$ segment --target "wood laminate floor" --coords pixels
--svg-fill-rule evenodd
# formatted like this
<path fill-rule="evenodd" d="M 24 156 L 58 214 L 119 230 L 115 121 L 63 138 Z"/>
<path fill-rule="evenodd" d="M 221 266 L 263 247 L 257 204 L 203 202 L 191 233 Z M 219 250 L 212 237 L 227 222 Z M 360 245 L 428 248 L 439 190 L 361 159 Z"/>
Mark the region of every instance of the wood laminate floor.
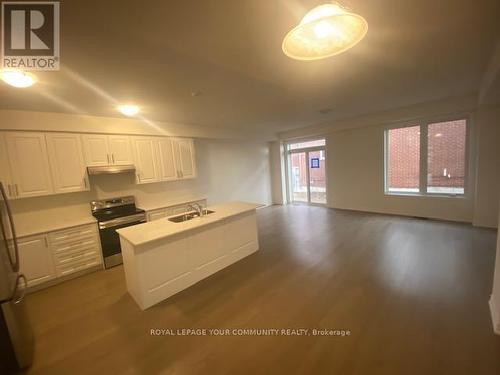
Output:
<path fill-rule="evenodd" d="M 123 268 L 119 267 L 85 276 L 27 296 L 28 305 L 36 336 L 35 362 L 29 373 L 38 374 L 314 374 L 500 374 L 500 337 L 493 334 L 488 306 L 493 274 L 496 232 L 459 224 L 333 210 L 320 207 L 294 206 L 273 206 L 258 211 L 260 251 L 143 313 L 126 292 Z M 350 330 L 351 335 L 343 337 L 295 336 L 150 336 L 150 329 L 179 329 L 184 328 L 284 328 L 303 329 L 325 328 Z"/>

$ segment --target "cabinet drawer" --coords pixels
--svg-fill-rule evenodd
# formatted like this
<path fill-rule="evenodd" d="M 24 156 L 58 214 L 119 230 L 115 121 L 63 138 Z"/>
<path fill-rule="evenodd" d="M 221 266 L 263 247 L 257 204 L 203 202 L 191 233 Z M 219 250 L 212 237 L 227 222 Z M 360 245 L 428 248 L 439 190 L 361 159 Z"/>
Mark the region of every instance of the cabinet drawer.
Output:
<path fill-rule="evenodd" d="M 55 260 L 56 264 L 60 264 L 58 263 L 65 261 L 63 260 L 74 258 L 84 254 L 92 253 L 99 254 L 99 248 L 95 244 L 93 245 L 89 245 L 80 247 L 65 251 L 53 254 L 55 255 Z"/>
<path fill-rule="evenodd" d="M 94 235 L 94 237 L 85 238 L 77 241 L 63 244 L 55 245 L 52 246 L 54 254 L 58 255 L 63 254 L 69 252 L 77 251 L 80 249 L 84 249 L 89 247 L 93 247 L 97 248 L 98 246 L 97 239 Z"/>
<path fill-rule="evenodd" d="M 58 276 L 63 276 L 67 275 L 101 264 L 101 261 L 99 257 L 93 256 L 95 257 L 89 257 L 80 259 L 70 263 L 62 265 L 57 267 L 57 272 Z"/>
<path fill-rule="evenodd" d="M 78 263 L 83 260 L 96 258 L 99 255 L 97 249 L 87 249 L 86 251 L 74 252 L 76 253 L 69 254 L 65 254 L 65 256 L 57 259 L 56 262 L 57 267 L 61 266 L 71 265 L 77 263 Z"/>
<path fill-rule="evenodd" d="M 76 241 L 94 236 L 97 234 L 97 227 L 93 223 L 89 225 L 83 226 L 55 232 L 49 233 L 49 238 L 52 245 L 64 244 L 64 243 Z"/>

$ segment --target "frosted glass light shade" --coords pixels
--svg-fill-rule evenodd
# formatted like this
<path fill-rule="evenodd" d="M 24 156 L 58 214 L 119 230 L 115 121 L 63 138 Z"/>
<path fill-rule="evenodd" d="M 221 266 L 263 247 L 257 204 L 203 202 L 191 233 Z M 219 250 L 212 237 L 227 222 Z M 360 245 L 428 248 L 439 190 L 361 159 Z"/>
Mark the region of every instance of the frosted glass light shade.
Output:
<path fill-rule="evenodd" d="M 351 48 L 363 39 L 366 34 L 368 29 L 368 25 L 365 19 L 359 15 L 349 12 L 341 6 L 334 3 L 317 6 L 304 16 L 299 25 L 294 28 L 285 36 L 282 46 L 283 52 L 288 56 L 294 59 L 301 60 L 316 60 L 339 54 Z"/>

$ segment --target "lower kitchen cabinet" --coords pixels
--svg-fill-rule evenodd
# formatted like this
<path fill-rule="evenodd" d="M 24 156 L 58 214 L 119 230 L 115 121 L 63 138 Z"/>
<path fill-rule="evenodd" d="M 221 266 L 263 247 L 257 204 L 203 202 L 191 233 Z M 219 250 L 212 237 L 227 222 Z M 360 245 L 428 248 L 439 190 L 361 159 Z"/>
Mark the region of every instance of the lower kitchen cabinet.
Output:
<path fill-rule="evenodd" d="M 47 234 L 18 239 L 18 243 L 20 263 L 20 272 L 26 276 L 28 282 L 28 286 L 33 286 L 50 280 L 56 277 L 56 272 L 52 254 L 49 244 Z"/>
<path fill-rule="evenodd" d="M 52 251 L 57 276 L 61 277 L 96 266 L 102 263 L 100 244 L 96 224 L 90 224 L 64 230 L 53 232 L 49 234 L 49 240 Z"/>
<path fill-rule="evenodd" d="M 102 256 L 99 238 L 96 224 L 89 224 L 38 235 L 20 238 L 18 241 L 20 262 L 20 272 L 26 276 L 29 288 L 50 281 L 86 270 L 96 268 L 102 264 Z"/>

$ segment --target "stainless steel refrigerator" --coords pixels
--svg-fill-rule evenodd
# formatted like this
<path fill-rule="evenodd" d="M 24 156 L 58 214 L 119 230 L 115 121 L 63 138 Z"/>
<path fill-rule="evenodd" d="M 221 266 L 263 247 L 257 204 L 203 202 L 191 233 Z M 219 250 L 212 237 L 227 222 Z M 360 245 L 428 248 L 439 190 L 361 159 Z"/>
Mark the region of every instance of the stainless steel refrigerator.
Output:
<path fill-rule="evenodd" d="M 33 333 L 27 316 L 24 297 L 26 288 L 26 278 L 19 271 L 19 256 L 14 226 L 8 200 L 3 186 L 0 181 L 0 299 L 0 374 L 7 374 L 12 373 L 31 365 L 33 356 Z"/>

